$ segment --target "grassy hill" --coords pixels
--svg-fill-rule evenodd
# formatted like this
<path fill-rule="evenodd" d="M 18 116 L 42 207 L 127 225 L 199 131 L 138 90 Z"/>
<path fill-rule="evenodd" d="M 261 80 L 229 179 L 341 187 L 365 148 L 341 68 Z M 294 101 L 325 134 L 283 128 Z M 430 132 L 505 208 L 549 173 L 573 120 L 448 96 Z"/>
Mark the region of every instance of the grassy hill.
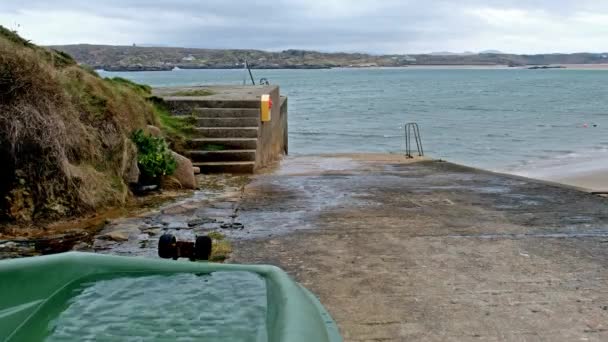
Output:
<path fill-rule="evenodd" d="M 608 54 L 581 53 L 572 54 L 519 55 L 495 53 L 440 55 L 435 54 L 417 55 L 373 55 L 357 53 L 324 53 L 312 51 L 290 50 L 279 52 L 269 52 L 257 50 L 225 50 L 182 48 L 125 46 L 90 45 L 65 45 L 52 48 L 72 55 L 78 62 L 96 69 L 121 71 L 128 70 L 170 70 L 175 67 L 184 68 L 242 68 L 242 64 L 246 59 L 254 68 L 318 68 L 375 66 L 390 67 L 417 65 L 526 65 L 608 63 Z"/>
<path fill-rule="evenodd" d="M 129 138 L 132 131 L 150 124 L 160 124 L 154 107 L 146 98 L 144 87 L 120 80 L 101 79 L 95 72 L 80 66 L 66 53 L 35 45 L 0 25 L 0 165 L 0 219 L 27 221 L 34 219 L 70 216 L 107 206 L 118 205 L 125 202 L 130 193 L 126 181 L 129 173 L 137 164 L 135 147 Z"/>

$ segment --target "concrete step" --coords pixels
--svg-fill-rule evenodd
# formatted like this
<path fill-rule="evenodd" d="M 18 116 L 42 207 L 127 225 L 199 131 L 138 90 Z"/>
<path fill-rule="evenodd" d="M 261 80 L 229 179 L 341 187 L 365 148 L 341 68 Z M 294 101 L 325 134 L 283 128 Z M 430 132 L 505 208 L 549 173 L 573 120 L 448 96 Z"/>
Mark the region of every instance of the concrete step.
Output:
<path fill-rule="evenodd" d="M 247 150 L 251 149 L 255 150 L 257 147 L 257 138 L 199 138 L 190 140 L 187 143 L 188 148 L 194 150 L 240 150 L 244 149 Z"/>
<path fill-rule="evenodd" d="M 214 117 L 223 118 L 232 118 L 241 117 L 260 118 L 260 110 L 258 105 L 258 108 L 214 108 L 198 107 L 194 109 L 194 114 L 199 117 L 206 117 L 210 118 Z"/>
<path fill-rule="evenodd" d="M 259 126 L 260 121 L 258 117 L 241 117 L 235 118 L 221 117 L 223 118 L 215 117 L 198 117 L 197 122 L 199 127 L 254 127 Z"/>
<path fill-rule="evenodd" d="M 193 150 L 191 151 L 187 151 L 187 156 L 194 162 L 211 162 L 234 161 L 255 161 L 256 155 L 256 150 L 227 150 L 209 151 Z"/>
<path fill-rule="evenodd" d="M 176 106 L 182 108 L 194 108 L 198 107 L 207 108 L 254 108 L 259 110 L 260 104 L 260 100 L 213 100 L 203 99 L 199 97 L 186 97 L 172 96 L 170 97 L 163 97 L 164 101 L 170 106 Z"/>
<path fill-rule="evenodd" d="M 195 133 L 198 137 L 211 138 L 257 138 L 258 134 L 258 127 L 202 127 L 198 128 L 195 128 Z"/>
<path fill-rule="evenodd" d="M 196 162 L 192 165 L 200 168 L 201 172 L 206 174 L 215 173 L 231 173 L 242 174 L 253 173 L 255 169 L 255 162 L 248 161 L 242 162 L 235 161 L 231 162 Z"/>

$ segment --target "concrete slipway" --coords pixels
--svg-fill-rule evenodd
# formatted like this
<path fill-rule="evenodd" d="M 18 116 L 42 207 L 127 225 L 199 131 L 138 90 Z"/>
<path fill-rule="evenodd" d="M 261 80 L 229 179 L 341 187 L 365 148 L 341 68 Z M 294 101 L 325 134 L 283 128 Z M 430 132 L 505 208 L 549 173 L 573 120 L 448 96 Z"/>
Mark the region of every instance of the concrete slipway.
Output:
<path fill-rule="evenodd" d="M 336 320 L 346 341 L 608 341 L 608 199 L 569 188 L 472 169 L 438 161 L 409 162 L 401 156 L 365 156 L 288 157 L 277 171 L 257 176 L 246 188 L 238 207 L 238 219 L 256 238 L 237 241 L 233 262 L 272 264 L 280 266 L 319 296 Z"/>

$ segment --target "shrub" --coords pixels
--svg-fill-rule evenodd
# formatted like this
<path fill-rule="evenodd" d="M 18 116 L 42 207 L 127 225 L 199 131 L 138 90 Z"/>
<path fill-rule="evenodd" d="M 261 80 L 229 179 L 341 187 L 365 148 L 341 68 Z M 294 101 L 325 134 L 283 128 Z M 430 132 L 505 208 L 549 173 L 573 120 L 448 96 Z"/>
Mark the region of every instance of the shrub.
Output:
<path fill-rule="evenodd" d="M 164 175 L 171 175 L 175 170 L 177 165 L 176 161 L 168 147 L 166 141 L 160 137 L 156 137 L 146 134 L 143 130 L 139 129 L 132 133 L 132 140 L 138 148 L 138 165 L 144 180 L 155 180 Z"/>

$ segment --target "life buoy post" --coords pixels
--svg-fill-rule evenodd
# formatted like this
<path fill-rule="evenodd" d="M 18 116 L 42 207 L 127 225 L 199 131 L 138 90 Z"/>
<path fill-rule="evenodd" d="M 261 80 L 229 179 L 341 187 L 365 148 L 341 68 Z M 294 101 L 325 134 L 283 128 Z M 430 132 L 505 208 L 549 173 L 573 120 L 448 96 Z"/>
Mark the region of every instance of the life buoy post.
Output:
<path fill-rule="evenodd" d="M 266 94 L 261 96 L 261 109 L 260 107 L 261 121 L 264 122 L 269 122 L 271 119 L 271 112 L 272 106 L 273 104 L 269 94 Z"/>

